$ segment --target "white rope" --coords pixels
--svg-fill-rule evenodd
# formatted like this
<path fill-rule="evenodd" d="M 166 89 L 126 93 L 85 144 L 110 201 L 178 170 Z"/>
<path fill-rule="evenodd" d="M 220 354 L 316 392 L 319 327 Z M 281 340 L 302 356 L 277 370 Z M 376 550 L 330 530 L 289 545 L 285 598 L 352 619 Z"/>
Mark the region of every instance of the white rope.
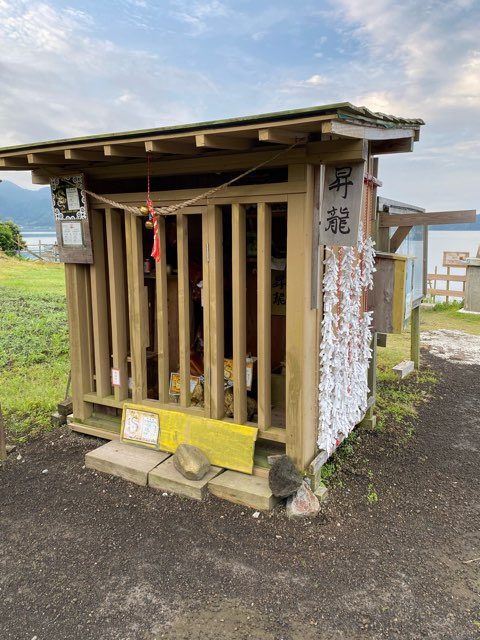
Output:
<path fill-rule="evenodd" d="M 234 178 L 195 197 L 174 205 L 159 207 L 155 207 L 155 211 L 157 215 L 170 215 L 183 208 L 194 204 L 203 199 L 208 199 L 216 193 L 224 189 L 253 172 L 266 165 L 272 162 L 279 157 L 293 149 L 300 142 L 295 142 L 287 148 L 280 151 L 268 159 L 247 170 Z M 106 204 L 118 209 L 122 209 L 136 215 L 142 215 L 142 211 L 139 207 L 122 204 L 95 193 L 88 190 L 84 189 L 85 193 Z"/>

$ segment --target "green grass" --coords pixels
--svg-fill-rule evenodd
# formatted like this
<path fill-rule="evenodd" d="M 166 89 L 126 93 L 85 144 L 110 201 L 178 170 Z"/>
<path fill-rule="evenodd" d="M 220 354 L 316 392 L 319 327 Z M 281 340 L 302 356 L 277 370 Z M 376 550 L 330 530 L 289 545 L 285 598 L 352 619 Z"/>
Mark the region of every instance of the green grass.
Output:
<path fill-rule="evenodd" d="M 0 257 L 0 401 L 4 416 L 8 440 L 12 442 L 23 441 L 27 436 L 49 429 L 51 425 L 51 417 L 57 402 L 63 399 L 69 371 L 68 350 L 68 336 L 63 265 L 22 261 L 12 258 Z"/>
<path fill-rule="evenodd" d="M 405 379 L 400 381 L 391 368 L 402 361 L 410 359 L 410 332 L 408 328 L 400 335 L 387 335 L 387 348 L 379 347 L 377 351 L 377 400 L 375 409 L 376 421 L 375 431 L 392 433 L 398 446 L 408 446 L 414 436 L 419 404 L 428 400 L 434 392 L 434 387 L 437 380 L 436 372 L 424 365 Z M 480 316 L 459 313 L 459 304 L 438 304 L 432 309 L 421 309 L 420 324 L 421 332 L 442 329 L 453 329 L 480 336 Z M 359 466 L 362 475 L 364 464 L 357 458 L 355 444 L 368 436 L 364 428 L 360 427 L 351 433 L 326 464 L 322 468 L 322 480 L 327 484 L 342 484 L 341 470 L 346 467 Z M 370 505 L 380 500 L 368 471 L 366 476 L 370 481 L 366 487 L 366 499 Z"/>

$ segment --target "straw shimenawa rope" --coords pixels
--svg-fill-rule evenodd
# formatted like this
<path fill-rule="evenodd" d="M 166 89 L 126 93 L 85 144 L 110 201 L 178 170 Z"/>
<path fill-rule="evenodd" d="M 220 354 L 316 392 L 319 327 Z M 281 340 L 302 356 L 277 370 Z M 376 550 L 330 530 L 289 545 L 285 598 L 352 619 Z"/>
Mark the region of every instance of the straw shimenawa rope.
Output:
<path fill-rule="evenodd" d="M 180 209 L 194 204 L 203 199 L 209 198 L 215 194 L 260 168 L 272 162 L 282 155 L 288 152 L 296 146 L 299 142 L 295 142 L 287 148 L 280 151 L 276 154 L 232 179 L 193 198 L 189 199 L 177 204 L 163 207 L 155 207 L 156 214 L 165 216 L 173 214 Z M 122 204 L 90 191 L 84 188 L 84 192 L 98 200 L 113 207 L 127 211 L 135 215 L 142 215 L 142 211 L 139 207 Z"/>

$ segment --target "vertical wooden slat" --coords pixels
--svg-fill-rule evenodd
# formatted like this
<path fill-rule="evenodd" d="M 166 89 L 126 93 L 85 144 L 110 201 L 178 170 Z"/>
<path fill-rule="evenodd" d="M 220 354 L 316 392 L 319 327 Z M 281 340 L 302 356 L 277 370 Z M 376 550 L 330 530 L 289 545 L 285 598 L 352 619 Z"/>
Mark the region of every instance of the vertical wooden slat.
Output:
<path fill-rule="evenodd" d="M 158 228 L 160 241 L 161 257 L 160 262 L 156 263 L 156 308 L 157 330 L 158 358 L 158 378 L 159 400 L 164 403 L 169 402 L 169 350 L 168 327 L 167 263 L 166 252 L 165 219 L 161 216 L 158 221 Z"/>
<path fill-rule="evenodd" d="M 71 386 L 74 418 L 84 420 L 91 416 L 93 405 L 83 401 L 84 394 L 91 392 L 93 387 L 93 373 L 91 355 L 92 342 L 90 338 L 90 309 L 91 305 L 89 281 L 89 267 L 85 265 L 65 264 L 65 273 L 68 317 L 70 356 L 72 375 L 72 382 Z"/>
<path fill-rule="evenodd" d="M 244 206 L 233 203 L 232 208 L 232 303 L 233 325 L 233 365 L 234 387 L 234 421 L 239 424 L 244 424 L 247 419 L 246 380 L 246 219 Z"/>
<path fill-rule="evenodd" d="M 103 213 L 96 211 L 92 211 L 92 241 L 94 261 L 90 268 L 94 350 L 96 385 L 97 395 L 101 398 L 111 395 L 111 368 L 109 338 L 109 326 L 107 297 L 106 268 L 105 243 Z"/>
<path fill-rule="evenodd" d="M 210 282 L 209 263 L 210 257 L 209 234 L 209 210 L 207 209 L 202 215 L 202 273 L 203 285 L 202 289 L 203 305 L 203 332 L 204 354 L 204 402 L 205 416 L 209 417 L 211 409 L 211 368 L 210 364 L 211 354 L 210 318 L 211 314 L 210 295 Z"/>
<path fill-rule="evenodd" d="M 125 218 L 127 265 L 130 335 L 132 390 L 132 401 L 138 403 L 147 397 L 146 362 L 146 354 L 144 330 L 144 322 L 142 315 L 144 306 L 143 299 L 144 292 L 143 273 L 143 253 L 141 220 L 132 214 L 125 212 Z"/>
<path fill-rule="evenodd" d="M 220 206 L 208 205 L 207 210 L 208 244 L 204 252 L 204 263 L 207 262 L 208 270 L 208 280 L 207 287 L 204 292 L 204 304 L 209 307 L 208 316 L 205 317 L 204 337 L 205 345 L 205 401 L 206 415 L 216 419 L 224 417 L 224 293 L 223 270 L 223 231 L 222 210 Z M 204 286 L 207 279 L 204 274 Z"/>
<path fill-rule="evenodd" d="M 105 213 L 106 217 L 106 229 L 109 275 L 110 297 L 113 366 L 120 371 L 120 387 L 114 387 L 114 395 L 116 400 L 125 400 L 128 396 L 127 336 L 126 297 L 125 285 L 126 265 L 123 243 L 123 232 L 124 216 L 123 212 L 107 208 Z"/>
<path fill-rule="evenodd" d="M 260 429 L 268 429 L 271 425 L 271 223 L 271 210 L 270 206 L 260 202 L 257 207 L 257 282 L 258 289 L 257 308 L 257 344 L 258 360 L 257 365 L 258 387 L 258 425 Z"/>
<path fill-rule="evenodd" d="M 189 279 L 188 244 L 188 219 L 186 214 L 177 214 L 177 240 L 178 262 L 178 292 L 179 314 L 179 343 L 180 365 L 181 390 L 180 395 L 180 405 L 185 407 L 190 405 L 190 302 Z"/>

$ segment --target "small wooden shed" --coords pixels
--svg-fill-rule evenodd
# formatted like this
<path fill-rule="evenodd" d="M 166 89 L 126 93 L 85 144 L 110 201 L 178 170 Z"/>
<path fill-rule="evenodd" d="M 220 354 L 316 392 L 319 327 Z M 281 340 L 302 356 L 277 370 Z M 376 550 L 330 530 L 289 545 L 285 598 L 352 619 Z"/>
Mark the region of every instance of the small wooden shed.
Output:
<path fill-rule="evenodd" d="M 34 184 L 51 184 L 61 256 L 65 264 L 70 340 L 73 407 L 72 429 L 106 438 L 119 437 L 122 411 L 126 405 L 158 414 L 166 439 L 157 446 L 173 451 L 187 431 L 196 443 L 204 432 L 211 438 L 203 446 L 220 454 L 212 462 L 247 473 L 264 474 L 267 454 L 287 452 L 299 469 L 314 474 L 323 458 L 319 437 L 321 370 L 319 358 L 325 325 L 323 272 L 326 255 L 320 228 L 325 219 L 324 195 L 352 184 L 352 167 L 361 167 L 359 219 L 360 232 L 367 241 L 376 225 L 377 156 L 412 151 L 423 121 L 382 115 L 347 103 L 219 121 L 41 143 L 0 149 L 0 169 L 32 170 Z M 148 192 L 157 211 L 160 261 L 150 258 L 154 233 L 144 213 Z M 344 211 L 336 217 L 329 210 L 325 231 L 346 230 Z M 254 444 L 239 456 L 244 436 Z M 334 168 L 336 179 L 325 182 L 328 169 Z M 341 248 L 334 251 L 340 263 L 345 257 Z M 365 298 L 358 303 L 365 310 Z"/>

